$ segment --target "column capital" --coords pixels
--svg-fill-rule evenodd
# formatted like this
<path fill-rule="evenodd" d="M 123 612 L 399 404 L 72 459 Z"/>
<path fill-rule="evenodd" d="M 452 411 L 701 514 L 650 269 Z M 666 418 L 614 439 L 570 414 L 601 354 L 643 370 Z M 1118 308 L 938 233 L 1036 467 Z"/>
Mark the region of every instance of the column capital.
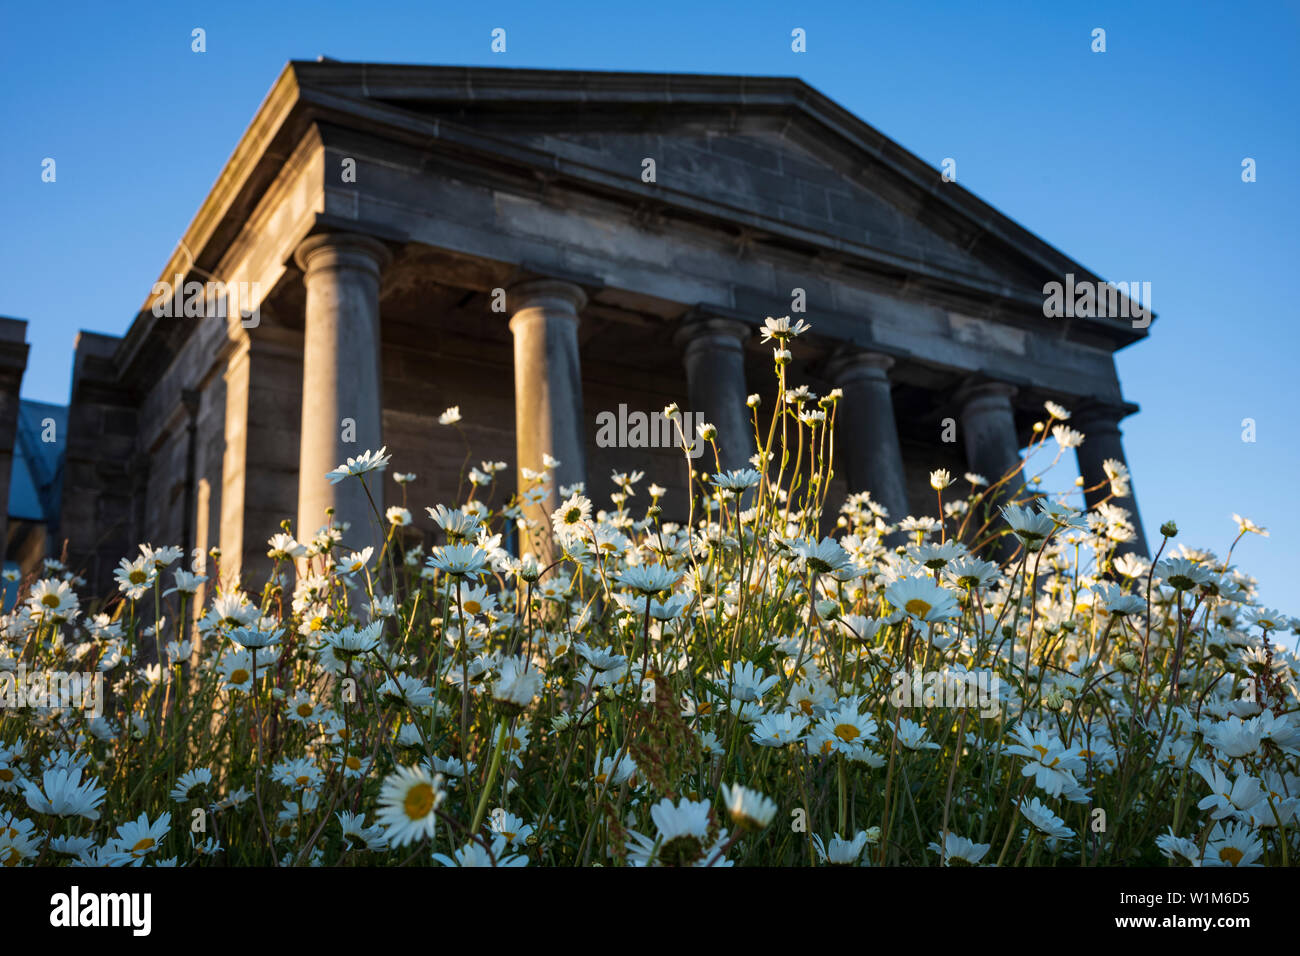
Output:
<path fill-rule="evenodd" d="M 1121 403 L 1096 399 L 1088 399 L 1080 403 L 1072 412 L 1072 418 L 1086 434 L 1089 429 L 1081 427 L 1085 423 L 1091 426 L 1094 431 L 1101 429 L 1118 431 L 1120 421 L 1136 410 Z"/>
<path fill-rule="evenodd" d="M 294 262 L 307 274 L 323 269 L 347 267 L 369 271 L 378 277 L 391 261 L 392 256 L 385 244 L 378 239 L 359 233 L 337 232 L 326 232 L 311 235 L 304 239 L 294 251 Z"/>
<path fill-rule="evenodd" d="M 689 349 L 704 345 L 740 351 L 753 334 L 753 327 L 739 320 L 713 316 L 701 316 L 685 318 L 674 334 L 673 342 L 680 349 Z"/>
<path fill-rule="evenodd" d="M 577 284 L 563 279 L 542 278 L 520 281 L 507 286 L 507 301 L 514 304 L 509 310 L 514 316 L 526 309 L 548 304 L 552 310 L 561 312 L 571 311 L 575 317 L 584 309 L 588 301 L 587 293 Z"/>
<path fill-rule="evenodd" d="M 844 385 L 862 378 L 888 381 L 888 373 L 897 362 L 893 357 L 884 353 L 867 350 L 842 350 L 831 356 L 825 367 L 826 375 L 837 385 Z"/>
<path fill-rule="evenodd" d="M 1004 405 L 1010 407 L 1012 399 L 1018 394 L 1019 390 L 1016 386 L 1006 382 L 985 380 L 967 382 L 958 388 L 954 397 L 964 408 L 978 404 Z"/>

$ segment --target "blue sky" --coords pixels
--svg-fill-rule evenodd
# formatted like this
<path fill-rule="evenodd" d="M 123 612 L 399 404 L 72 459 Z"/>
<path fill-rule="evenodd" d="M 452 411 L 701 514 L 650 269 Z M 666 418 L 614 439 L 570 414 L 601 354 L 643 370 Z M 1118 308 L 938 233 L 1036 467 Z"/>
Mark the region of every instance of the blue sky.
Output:
<path fill-rule="evenodd" d="M 1292 488 L 1299 452 L 1293 296 L 1288 290 L 1300 253 L 1296 222 L 1300 185 L 1285 165 L 1300 153 L 1300 10 L 1295 3 L 910 3 L 507 3 L 226 3 L 72 3 L 11 5 L 0 28 L 0 183 L 0 314 L 28 319 L 32 351 L 23 396 L 65 403 L 77 329 L 122 333 L 285 62 L 324 54 L 338 59 L 447 64 L 791 75 L 801 77 L 934 166 L 953 156 L 961 184 L 1106 279 L 1150 282 L 1157 320 L 1149 340 L 1118 354 L 1125 392 L 1143 411 L 1124 422 L 1126 450 L 1149 537 L 1165 518 L 1177 518 L 1181 541 L 1224 552 L 1236 531 L 1230 516 L 1237 511 L 1268 527 L 1272 536 L 1243 541 L 1234 557 L 1260 580 L 1265 602 L 1297 613 L 1300 517 Z M 792 53 L 789 33 L 797 26 L 807 31 L 807 53 Z M 507 53 L 490 53 L 490 31 L 507 30 Z M 191 29 L 206 30 L 207 53 L 191 53 Z M 40 181 L 45 156 L 57 160 L 57 182 Z M 1091 52 L 1091 31 L 1106 29 L 1106 53 Z M 1244 157 L 1257 161 L 1257 182 L 1240 180 Z M 1256 442 L 1241 441 L 1245 418 L 1255 421 Z"/>

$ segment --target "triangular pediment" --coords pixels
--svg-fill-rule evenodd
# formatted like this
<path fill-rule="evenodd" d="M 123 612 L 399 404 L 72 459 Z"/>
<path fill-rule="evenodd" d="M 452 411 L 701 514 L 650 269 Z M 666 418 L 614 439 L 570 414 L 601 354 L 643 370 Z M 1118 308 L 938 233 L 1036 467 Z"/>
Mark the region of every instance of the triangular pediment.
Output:
<path fill-rule="evenodd" d="M 848 171 L 845 157 L 799 144 L 779 128 L 762 129 L 757 122 L 743 130 L 709 129 L 693 122 L 681 128 L 632 133 L 621 129 L 502 133 L 523 143 L 610 174 L 640 179 L 648 161 L 653 159 L 655 180 L 669 205 L 680 196 L 715 205 L 721 214 L 731 211 L 757 241 L 791 230 L 827 247 L 901 263 L 909 262 L 994 283 L 1019 278 L 1006 275 L 916 218 L 915 211 L 888 199 L 889 183 L 872 184 L 870 175 Z"/>
<path fill-rule="evenodd" d="M 291 64 L 302 89 L 324 91 L 337 103 L 347 98 L 469 129 L 540 156 L 554 156 L 602 178 L 640 188 L 645 159 L 654 159 L 656 201 L 703 209 L 759 243 L 791 236 L 824 248 L 830 257 L 874 263 L 903 277 L 942 282 L 1023 300 L 1042 296 L 1043 285 L 1069 274 L 1096 280 L 1095 275 L 991 207 L 802 81 L 792 78 L 404 66 L 326 62 Z"/>

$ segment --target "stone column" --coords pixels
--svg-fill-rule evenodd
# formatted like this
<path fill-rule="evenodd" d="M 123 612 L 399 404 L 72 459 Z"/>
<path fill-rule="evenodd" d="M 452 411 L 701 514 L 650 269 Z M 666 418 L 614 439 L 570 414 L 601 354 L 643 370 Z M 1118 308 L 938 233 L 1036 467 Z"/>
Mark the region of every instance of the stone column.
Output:
<path fill-rule="evenodd" d="M 887 373 L 894 363 L 892 358 L 884 354 L 862 351 L 840 356 L 832 360 L 828 373 L 833 383 L 843 391 L 837 414 L 837 442 L 846 466 L 846 477 L 850 492 L 870 491 L 872 499 L 887 509 L 891 523 L 897 523 L 909 515 L 909 508 L 904 467 L 893 406 L 890 381 Z"/>
<path fill-rule="evenodd" d="M 1122 444 L 1119 422 L 1127 413 L 1122 407 L 1101 403 L 1091 403 L 1075 411 L 1069 424 L 1085 434 L 1085 440 L 1076 450 L 1078 466 L 1086 488 L 1101 485 L 1094 491 L 1084 493 L 1089 508 L 1111 495 L 1104 464 L 1109 458 L 1115 460 L 1127 467 Z M 1119 545 L 1117 553 L 1133 553 L 1149 558 L 1149 552 L 1130 477 L 1128 495 L 1121 498 L 1112 498 L 1110 503 L 1127 510 L 1136 533 L 1134 540 Z"/>
<path fill-rule="evenodd" d="M 753 331 L 744 323 L 730 319 L 709 318 L 688 321 L 678 330 L 675 340 L 683 352 L 688 388 L 689 412 L 702 414 L 705 421 L 718 427 L 718 460 L 724 472 L 752 467 L 750 460 L 755 451 L 753 428 L 748 410 L 743 347 Z M 702 467 L 706 472 L 718 467 L 712 460 L 712 452 L 706 449 Z"/>
<path fill-rule="evenodd" d="M 391 257 L 383 244 L 371 237 L 347 233 L 329 233 L 308 237 L 295 252 L 295 260 L 305 273 L 306 299 L 300 448 L 299 455 L 298 535 L 309 539 L 326 521 L 325 509 L 333 507 L 335 524 L 346 522 L 352 527 L 343 540 L 348 548 L 382 543 L 382 530 L 375 530 L 371 506 L 358 479 L 351 478 L 332 486 L 324 476 L 349 458 L 383 447 L 379 301 L 380 275 Z M 365 481 L 382 516 L 384 476 L 371 474 Z"/>
<path fill-rule="evenodd" d="M 968 386 L 959 392 L 957 398 L 961 405 L 961 428 L 968 465 L 971 471 L 983 476 L 993 485 L 1014 468 L 1016 473 L 992 496 L 995 509 L 1015 497 L 1023 497 L 1025 493 L 1019 442 L 1012 402 L 1017 390 L 1013 385 L 997 382 L 988 382 Z M 1019 540 L 1008 535 L 1003 537 L 994 553 L 1003 560 L 1015 551 Z M 1000 517 L 994 517 L 992 530 L 1000 530 L 1006 526 Z"/>
<path fill-rule="evenodd" d="M 521 469 L 542 470 L 545 453 L 559 461 L 544 501 L 524 509 L 527 518 L 543 523 L 542 541 L 549 541 L 550 516 L 560 503 L 560 487 L 586 481 L 582 388 L 578 336 L 579 314 L 586 303 L 586 295 L 578 285 L 558 280 L 532 280 L 510 287 L 507 298 L 513 313 L 510 322 L 514 346 L 516 460 L 518 488 L 527 486 Z"/>
<path fill-rule="evenodd" d="M 1020 447 L 1011 400 L 1017 392 L 1016 387 L 1003 383 L 984 383 L 966 388 L 958 395 L 961 406 L 961 427 L 968 464 L 972 471 L 982 475 L 992 483 L 1021 465 Z M 1024 478 L 1014 475 L 1006 485 L 1008 496 L 1021 492 Z"/>

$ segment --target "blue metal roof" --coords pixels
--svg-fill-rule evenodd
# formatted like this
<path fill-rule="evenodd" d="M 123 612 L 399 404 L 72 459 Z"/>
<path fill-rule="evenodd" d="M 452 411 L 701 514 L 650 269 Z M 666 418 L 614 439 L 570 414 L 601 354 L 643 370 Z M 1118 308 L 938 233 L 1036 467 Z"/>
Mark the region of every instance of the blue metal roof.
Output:
<path fill-rule="evenodd" d="M 26 400 L 20 402 L 13 457 L 8 508 L 9 517 L 53 524 L 57 522 L 61 505 L 62 475 L 66 445 L 67 407 Z"/>

